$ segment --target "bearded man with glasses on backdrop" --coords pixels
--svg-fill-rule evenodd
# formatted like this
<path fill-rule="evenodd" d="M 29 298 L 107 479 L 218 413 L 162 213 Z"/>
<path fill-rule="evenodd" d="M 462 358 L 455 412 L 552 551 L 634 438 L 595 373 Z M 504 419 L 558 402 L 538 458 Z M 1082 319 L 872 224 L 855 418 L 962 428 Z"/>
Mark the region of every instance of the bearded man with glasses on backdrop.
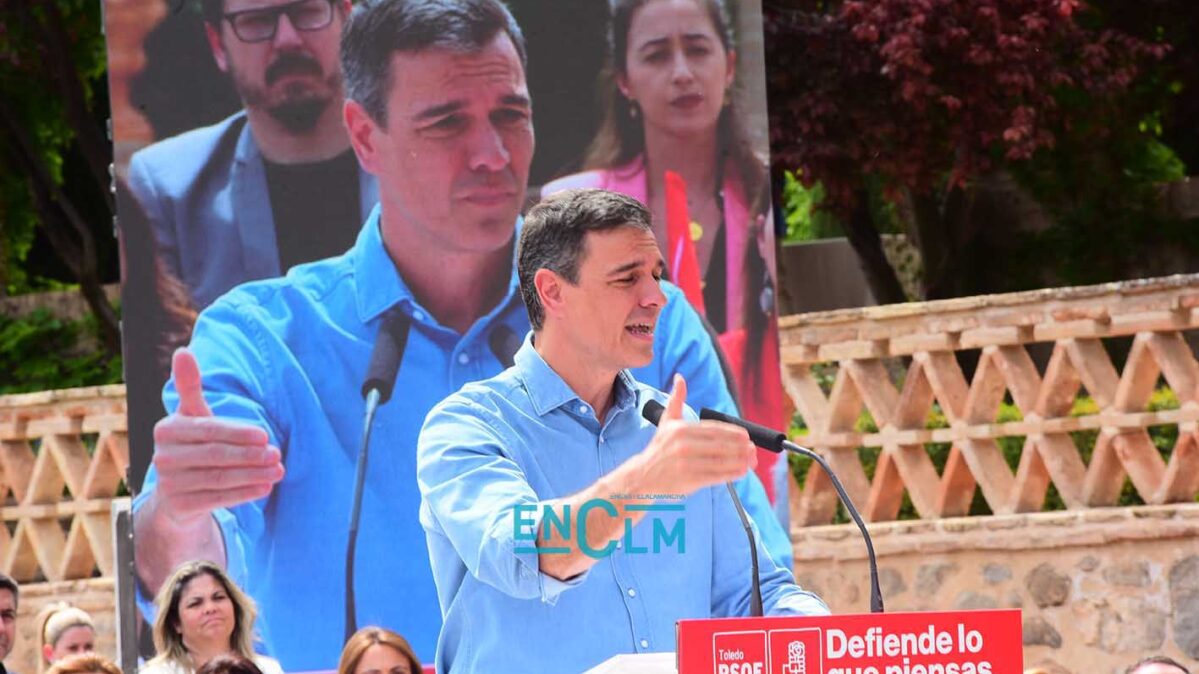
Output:
<path fill-rule="evenodd" d="M 353 244 L 360 225 L 378 199 L 376 181 L 359 168 L 340 117 L 344 96 L 338 54 L 341 29 L 350 11 L 350 0 L 201 0 L 204 28 L 216 65 L 229 76 L 245 108 L 219 123 L 158 142 L 134 154 L 127 173 L 131 190 L 149 217 L 164 265 L 184 283 L 196 308 L 200 310 L 229 289 L 245 281 L 280 276 L 296 264 L 340 254 Z"/>

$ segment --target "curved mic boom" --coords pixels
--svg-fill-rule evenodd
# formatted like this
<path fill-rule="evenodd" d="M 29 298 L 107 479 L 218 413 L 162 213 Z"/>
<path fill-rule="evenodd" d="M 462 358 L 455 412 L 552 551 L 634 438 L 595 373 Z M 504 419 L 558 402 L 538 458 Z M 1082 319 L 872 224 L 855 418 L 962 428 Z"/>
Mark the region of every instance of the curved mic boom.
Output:
<path fill-rule="evenodd" d="M 884 610 L 878 576 L 877 562 L 871 537 L 861 517 L 837 476 L 823 458 L 813 450 L 798 445 L 788 440 L 783 433 L 749 421 L 704 408 L 700 412 L 701 419 L 715 420 L 739 426 L 746 430 L 754 444 L 763 449 L 778 453 L 786 450 L 809 458 L 818 463 L 829 477 L 843 504 L 860 531 L 867 547 L 871 586 L 871 612 L 881 614 Z"/>

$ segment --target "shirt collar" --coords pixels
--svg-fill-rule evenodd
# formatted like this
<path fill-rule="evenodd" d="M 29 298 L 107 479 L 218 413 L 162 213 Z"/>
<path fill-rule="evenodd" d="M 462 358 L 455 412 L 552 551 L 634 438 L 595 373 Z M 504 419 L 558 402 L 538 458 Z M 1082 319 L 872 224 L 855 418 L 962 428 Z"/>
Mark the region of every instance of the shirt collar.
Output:
<path fill-rule="evenodd" d="M 369 322 L 402 301 L 413 302 L 412 294 L 400 276 L 384 245 L 380 229 L 380 207 L 377 203 L 370 213 L 355 243 L 353 250 L 356 301 L 359 317 L 363 323 Z"/>
<path fill-rule="evenodd" d="M 568 403 L 581 400 L 557 372 L 553 370 L 533 346 L 534 333 L 530 330 L 514 359 L 515 376 L 524 384 L 534 410 L 540 416 L 544 416 L 550 412 Z M 634 381 L 626 369 L 618 373 L 614 386 L 615 397 L 614 404 L 609 413 L 617 412 L 636 405 L 637 398 Z"/>
<path fill-rule="evenodd" d="M 398 304 L 405 303 L 414 308 L 417 303 L 415 297 L 398 272 L 385 247 L 381 232 L 381 207 L 377 203 L 371 211 L 352 249 L 357 311 L 363 324 L 371 321 Z M 508 292 L 497 309 L 505 307 L 514 295 L 519 295 L 516 262 L 517 246 L 513 245 L 512 272 L 510 276 Z M 518 239 L 524 218 L 518 217 L 515 226 L 514 240 Z"/>

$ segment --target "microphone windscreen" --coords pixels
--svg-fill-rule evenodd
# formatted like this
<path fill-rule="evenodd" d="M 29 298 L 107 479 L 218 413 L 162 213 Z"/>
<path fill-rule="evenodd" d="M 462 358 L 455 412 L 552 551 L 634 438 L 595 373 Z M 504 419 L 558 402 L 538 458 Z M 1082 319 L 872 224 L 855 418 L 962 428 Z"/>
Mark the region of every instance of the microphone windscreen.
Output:
<path fill-rule="evenodd" d="M 786 439 L 785 433 L 736 417 L 730 416 L 708 408 L 703 408 L 700 412 L 700 419 L 719 421 L 739 426 L 745 429 L 748 433 L 752 442 L 759 447 L 780 454 L 784 449 L 783 444 Z"/>
<path fill-rule="evenodd" d="M 522 345 L 523 339 L 520 335 L 505 324 L 500 323 L 491 330 L 488 339 L 489 346 L 493 354 L 505 369 L 513 366 L 515 354 Z"/>
<path fill-rule="evenodd" d="M 391 396 L 402 357 L 406 346 L 410 325 L 409 317 L 398 309 L 387 315 L 379 331 L 369 364 L 367 374 L 362 387 L 362 394 L 365 398 L 371 390 L 378 390 L 380 395 L 379 404 L 386 403 Z"/>
<path fill-rule="evenodd" d="M 658 425 L 662 414 L 664 411 L 664 406 L 656 400 L 651 399 L 645 403 L 642 409 L 642 416 L 656 426 Z"/>

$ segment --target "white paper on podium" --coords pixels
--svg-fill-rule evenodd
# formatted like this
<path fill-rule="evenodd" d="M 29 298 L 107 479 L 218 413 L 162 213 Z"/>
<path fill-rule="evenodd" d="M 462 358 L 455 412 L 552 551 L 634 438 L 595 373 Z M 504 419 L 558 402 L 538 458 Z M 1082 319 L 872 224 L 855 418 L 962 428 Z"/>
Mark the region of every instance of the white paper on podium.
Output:
<path fill-rule="evenodd" d="M 584 672 L 584 674 L 677 674 L 676 663 L 676 654 L 672 652 L 662 653 L 632 654 L 624 654 L 615 656 L 595 667 Z"/>

